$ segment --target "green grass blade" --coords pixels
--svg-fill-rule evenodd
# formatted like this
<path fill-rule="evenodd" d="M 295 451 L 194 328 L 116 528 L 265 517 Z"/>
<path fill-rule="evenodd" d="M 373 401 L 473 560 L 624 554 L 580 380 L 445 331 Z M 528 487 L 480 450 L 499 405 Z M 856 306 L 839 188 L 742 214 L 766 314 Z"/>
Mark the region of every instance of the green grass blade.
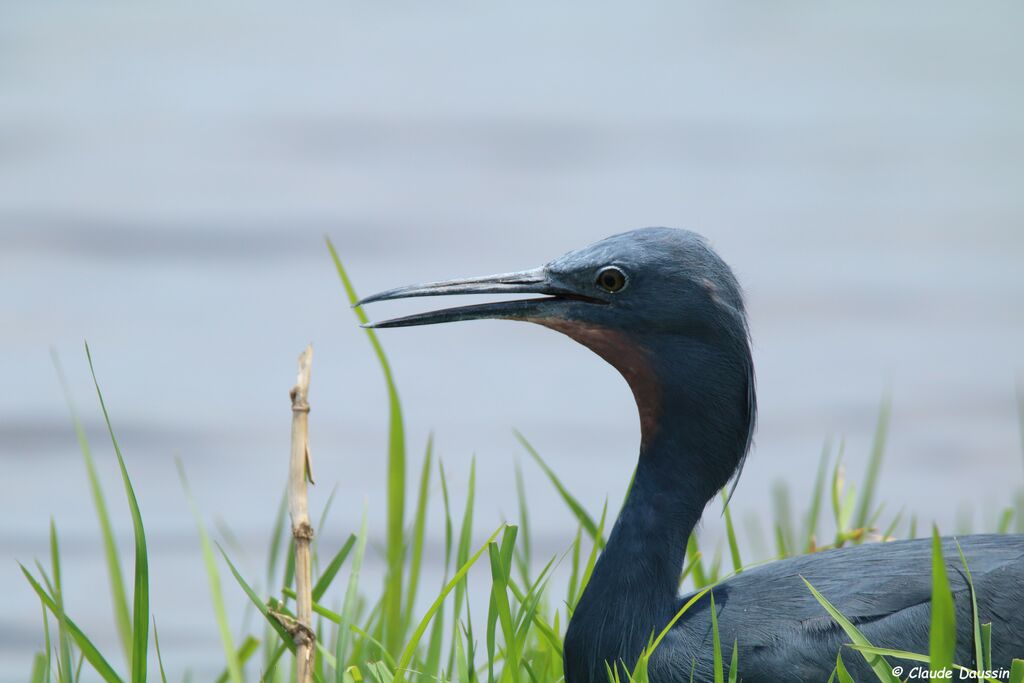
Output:
<path fill-rule="evenodd" d="M 213 548 L 199 509 L 190 489 L 184 467 L 180 459 L 175 459 L 181 485 L 197 527 L 210 593 L 210 599 L 218 627 L 231 681 L 235 683 L 244 683 L 241 665 L 236 651 L 224 603 L 219 573 Z"/>
<path fill-rule="evenodd" d="M 347 653 L 350 628 L 354 621 L 360 574 L 368 536 L 367 514 L 364 508 L 361 525 L 351 571 L 348 582 L 339 623 L 339 634 L 336 642 L 335 657 L 338 663 L 336 671 L 336 681 L 340 681 L 341 676 L 337 675 L 343 671 Z"/>
<path fill-rule="evenodd" d="M 87 343 L 85 348 L 90 371 L 108 431 L 118 462 L 132 518 L 135 550 L 134 585 L 133 603 L 131 677 L 132 683 L 145 683 L 147 672 L 149 636 L 149 581 L 147 545 L 143 522 L 137 499 L 122 455 L 96 375 L 90 350 Z"/>
<path fill-rule="evenodd" d="M 574 611 L 578 601 L 579 591 L 578 585 L 579 579 L 580 556 L 582 541 L 582 525 L 579 525 L 571 549 L 571 567 L 567 593 L 567 604 L 570 609 Z"/>
<path fill-rule="evenodd" d="M 985 653 L 983 647 L 981 625 L 979 617 L 977 602 L 977 598 L 970 570 L 965 556 L 958 540 L 955 539 L 959 555 L 964 568 L 970 594 L 972 610 L 972 627 L 974 643 L 976 671 L 980 672 L 984 670 Z"/>
<path fill-rule="evenodd" d="M 271 586 L 275 584 L 277 566 L 281 556 L 282 541 L 286 537 L 285 524 L 287 512 L 287 490 L 282 495 L 281 499 L 279 503 L 274 522 L 267 564 L 267 585 Z"/>
<path fill-rule="evenodd" d="M 351 533 L 342 546 L 325 569 L 316 582 L 312 590 L 312 597 L 314 601 L 319 601 L 329 588 L 354 545 L 356 541 L 356 536 Z"/>
<path fill-rule="evenodd" d="M 584 566 L 581 578 L 579 583 L 578 596 L 581 596 L 587 585 L 592 575 L 599 552 L 599 543 L 595 539 L 592 544 L 591 551 Z M 607 509 L 608 505 L 606 500 L 603 507 L 597 530 L 597 538 L 602 537 L 607 518 Z"/>
<path fill-rule="evenodd" d="M 490 559 L 493 593 L 505 642 L 505 671 L 511 678 L 512 683 L 518 683 L 519 677 L 520 652 L 508 597 L 508 583 L 510 579 L 511 557 L 518 529 L 514 526 L 506 526 L 500 548 L 494 542 L 488 546 Z"/>
<path fill-rule="evenodd" d="M 425 669 L 428 676 L 438 676 L 441 668 L 441 652 L 443 643 L 445 616 L 443 603 L 437 613 L 433 622 L 429 639 Z M 448 575 L 452 546 L 453 526 L 451 516 L 451 510 L 446 478 L 443 464 L 438 460 L 438 469 L 441 485 L 443 506 L 445 519 L 445 542 L 442 587 L 448 580 Z M 451 659 L 454 661 L 455 652 L 453 643 Z M 455 629 L 457 633 L 457 623 Z"/>
<path fill-rule="evenodd" d="M 291 534 L 287 535 L 289 540 L 286 554 L 283 587 L 293 587 L 295 582 L 295 546 L 294 539 Z"/>
<path fill-rule="evenodd" d="M 832 468 L 829 490 L 833 517 L 836 528 L 836 545 L 838 546 L 846 526 L 843 511 L 843 497 L 845 482 L 845 471 L 843 461 L 845 442 L 841 440 L 838 449 L 837 456 Z"/>
<path fill-rule="evenodd" d="M 439 477 L 441 484 L 443 506 L 445 514 L 445 543 L 444 570 L 447 577 L 453 544 L 453 526 L 449 493 L 447 484 L 447 480 L 443 464 L 439 459 L 438 464 Z"/>
<path fill-rule="evenodd" d="M 849 643 L 847 647 L 863 654 L 902 659 L 919 662 L 927 664 L 930 661 L 928 655 L 889 648 L 884 648 L 867 645 L 861 645 L 854 643 Z"/>
<path fill-rule="evenodd" d="M 981 625 L 981 635 L 983 655 L 982 661 L 984 662 L 983 668 L 986 670 L 990 670 L 992 668 L 991 663 L 991 644 L 992 624 L 990 622 Z"/>
<path fill-rule="evenodd" d="M 701 560 L 699 550 L 697 556 L 689 561 L 684 567 L 681 573 L 679 583 L 681 586 L 689 574 L 695 570 L 696 566 Z"/>
<path fill-rule="evenodd" d="M 124 683 L 118 675 L 100 652 L 75 623 L 75 622 L 65 615 L 65 621 L 68 632 L 82 654 L 106 683 Z M 19 567 L 31 586 L 48 610 L 56 616 L 57 606 L 53 599 L 26 568 L 19 563 Z"/>
<path fill-rule="evenodd" d="M 395 681 L 399 683 L 403 680 L 414 655 L 419 642 L 431 620 L 447 596 L 463 579 L 471 568 L 486 550 L 488 546 L 504 529 L 504 525 L 496 530 L 487 540 L 459 569 L 437 597 L 417 626 L 403 651 L 398 663 Z"/>
<path fill-rule="evenodd" d="M 723 488 L 721 492 L 723 504 L 723 511 L 725 522 L 727 539 L 734 573 L 738 574 L 742 572 L 743 567 L 736 535 L 732 520 L 727 491 Z"/>
<path fill-rule="evenodd" d="M 845 666 L 842 660 L 841 653 L 837 653 L 836 668 L 835 672 L 839 683 L 856 683 L 845 667 Z"/>
<path fill-rule="evenodd" d="M 881 404 L 866 472 L 862 486 L 861 495 L 855 519 L 855 528 L 862 529 L 866 527 L 871 511 L 885 449 L 891 413 L 891 398 L 887 393 Z"/>
<path fill-rule="evenodd" d="M 496 594 L 498 588 L 497 584 L 493 583 L 490 593 L 485 635 L 485 644 L 487 655 L 488 683 L 495 683 L 494 670 L 494 664 L 497 658 L 496 653 L 496 643 L 497 625 L 500 617 L 499 613 L 498 600 Z"/>
<path fill-rule="evenodd" d="M 403 637 L 402 616 L 402 603 L 404 547 L 404 511 L 406 467 L 405 460 L 405 437 L 401 406 L 390 365 L 374 330 L 367 328 L 365 331 L 384 375 L 387 390 L 389 409 L 389 427 L 387 481 L 387 536 L 386 549 L 388 569 L 384 599 L 384 644 L 388 650 L 394 651 L 399 648 Z M 327 239 L 326 243 L 350 304 L 354 306 L 359 299 L 331 241 Z M 354 311 L 360 323 L 366 324 L 368 319 L 360 307 L 354 307 Z"/>
<path fill-rule="evenodd" d="M 470 673 L 470 669 L 463 642 L 463 633 L 456 623 L 455 629 L 455 633 L 453 646 L 455 666 L 458 676 L 457 681 L 473 681 L 474 679 Z"/>
<path fill-rule="evenodd" d="M 75 668 L 75 673 L 72 679 L 73 681 L 77 682 L 81 680 L 81 673 L 84 663 L 84 655 L 79 653 L 77 664 Z"/>
<path fill-rule="evenodd" d="M 779 559 L 789 557 L 790 553 L 785 534 L 784 528 L 779 524 L 775 524 L 775 536 L 777 552 Z"/>
<path fill-rule="evenodd" d="M 1009 533 L 1015 514 L 1015 510 L 1011 507 L 1007 507 L 1002 513 L 997 524 L 996 532 L 1000 534 Z"/>
<path fill-rule="evenodd" d="M 428 439 L 420 478 L 416 510 L 413 525 L 409 571 L 408 585 L 403 616 L 403 637 L 409 625 L 417 594 L 421 571 L 427 516 L 427 506 L 429 498 L 429 485 L 433 459 L 433 434 Z"/>
<path fill-rule="evenodd" d="M 579 522 L 591 537 L 599 542 L 603 549 L 606 540 L 598 534 L 596 524 L 593 519 L 579 502 L 568 490 L 554 472 L 546 463 L 528 440 L 518 431 L 514 431 L 515 437 L 541 468 L 556 489 L 560 496 L 576 517 Z"/>
<path fill-rule="evenodd" d="M 154 644 L 157 657 L 158 667 L 160 675 L 161 683 L 167 683 L 166 675 L 158 633 L 156 621 L 154 616 L 153 621 L 153 630 Z"/>
<path fill-rule="evenodd" d="M 445 538 L 442 586 L 447 583 L 453 545 L 453 526 L 450 499 L 446 475 L 443 463 L 439 458 L 438 463 L 438 471 L 440 480 L 445 521 Z M 433 672 L 441 668 L 440 654 L 434 659 L 434 648 L 440 648 L 444 635 L 444 611 L 442 606 L 434 621 L 428 646 L 428 661 Z M 453 622 L 453 635 L 448 662 L 448 671 L 453 668 L 456 656 L 455 639 L 458 634 L 458 618 L 456 613 Z"/>
<path fill-rule="evenodd" d="M 633 676 L 635 677 L 638 673 L 646 668 L 646 663 L 654 652 L 676 623 L 692 606 L 712 589 L 708 587 L 693 595 L 677 612 L 674 616 L 659 634 L 643 652 L 634 671 Z M 694 667 L 697 665 L 694 660 Z"/>
<path fill-rule="evenodd" d="M 227 564 L 232 574 L 236 581 L 253 604 L 260 613 L 277 633 L 290 651 L 294 651 L 295 647 L 294 643 L 290 635 L 277 619 L 270 613 L 268 605 L 259 597 L 249 584 L 245 581 L 224 550 L 224 549 L 218 546 L 222 556 Z"/>
<path fill-rule="evenodd" d="M 291 539 L 290 532 L 286 537 L 285 520 L 287 513 L 287 489 L 282 494 L 277 508 L 270 538 L 269 549 L 266 567 L 266 584 L 268 588 L 284 583 L 282 578 L 278 578 L 277 572 L 282 558 L 282 549 L 287 539 Z M 269 683 L 278 683 L 278 674 L 275 668 L 277 660 L 281 657 L 280 649 L 273 636 L 271 624 L 267 623 L 264 627 L 264 636 L 263 640 L 264 650 L 261 671 L 265 681 Z"/>
<path fill-rule="evenodd" d="M 466 643 L 466 664 L 472 675 L 471 683 L 479 683 L 479 679 L 476 673 L 476 665 L 475 661 L 476 653 L 476 638 L 475 640 L 472 624 L 472 613 L 469 607 L 467 594 L 466 601 L 466 620 L 465 625 L 467 638 Z"/>
<path fill-rule="evenodd" d="M 61 683 L 73 681 L 70 640 L 68 635 L 64 607 L 59 545 L 55 523 L 51 517 L 50 528 L 50 544 L 53 581 L 53 588 L 52 592 L 57 609 L 56 615 L 58 623 L 58 635 L 60 672 L 59 679 Z"/>
<path fill-rule="evenodd" d="M 547 641 L 554 651 L 561 656 L 562 648 L 552 627 L 545 622 L 543 617 L 539 612 L 539 608 L 548 580 L 548 573 L 554 565 L 556 558 L 552 558 L 544 568 L 536 581 L 525 594 L 517 586 L 514 580 L 510 578 L 508 582 L 508 588 L 522 607 L 518 615 L 519 622 L 520 640 L 525 639 L 527 629 L 534 625 L 538 630 L 542 638 Z"/>
<path fill-rule="evenodd" d="M 518 655 L 516 651 L 516 642 L 508 596 L 507 583 L 497 544 L 491 543 L 488 547 L 493 581 L 492 602 L 504 637 L 506 656 L 506 671 L 513 682 L 519 680 Z M 495 659 L 492 649 L 489 653 L 489 660 L 492 665 Z M 493 630 L 490 631 L 488 639 L 493 646 Z"/>
<path fill-rule="evenodd" d="M 801 577 L 815 598 L 840 626 L 855 645 L 873 646 L 863 634 L 806 579 Z M 897 678 L 893 675 L 890 667 L 883 657 L 864 652 L 863 655 L 878 679 L 884 683 L 899 683 Z"/>
<path fill-rule="evenodd" d="M 384 664 L 380 662 L 373 662 L 367 665 L 374 683 L 393 683 L 394 677 Z"/>
<path fill-rule="evenodd" d="M 716 543 L 713 559 L 708 572 L 708 580 L 713 584 L 719 581 L 721 574 L 720 572 L 722 560 L 722 546 L 720 541 Z"/>
<path fill-rule="evenodd" d="M 532 540 L 526 492 L 521 466 L 517 458 L 515 465 L 515 477 L 518 509 L 519 513 L 520 541 L 517 547 L 517 559 L 521 578 L 525 584 L 530 584 L 530 567 L 532 560 Z"/>
<path fill-rule="evenodd" d="M 795 543 L 795 533 L 790 492 L 785 482 L 780 481 L 774 484 L 771 489 L 773 513 L 775 521 L 775 528 L 777 548 L 781 557 L 786 557 L 797 550 Z"/>
<path fill-rule="evenodd" d="M 825 488 L 825 482 L 831 450 L 830 440 L 826 440 L 821 451 L 810 504 L 805 522 L 805 553 L 811 552 L 815 544 L 815 540 L 818 528 L 822 500 Z"/>
<path fill-rule="evenodd" d="M 1020 659 L 1014 659 L 1012 661 L 1010 673 L 1009 683 L 1024 683 L 1024 660 Z"/>
<path fill-rule="evenodd" d="M 701 552 L 699 548 L 699 543 L 696 529 L 691 534 L 687 542 L 687 548 L 686 555 L 689 563 L 688 568 L 693 577 L 694 586 L 699 589 L 705 587 L 708 583 Z M 684 571 L 684 575 L 688 572 Z"/>
<path fill-rule="evenodd" d="M 463 566 L 469 558 L 475 500 L 475 457 L 471 462 L 466 503 L 456 553 L 456 566 Z M 458 628 L 466 587 L 466 583 L 460 580 L 456 585 L 455 592 L 453 623 L 453 628 Z M 455 653 L 453 648 L 450 654 L 448 668 L 452 670 L 452 664 Z M 472 642 L 467 644 L 472 647 Z"/>
<path fill-rule="evenodd" d="M 330 492 L 319 517 L 317 525 L 315 528 L 322 529 L 327 528 L 327 521 L 339 488 L 339 484 L 335 483 Z M 314 538 L 314 543 L 318 542 L 319 536 Z"/>
<path fill-rule="evenodd" d="M 326 618 L 335 624 L 341 625 L 342 617 L 340 613 L 325 607 L 319 603 L 313 602 L 313 612 Z M 295 590 L 288 588 L 284 590 L 286 596 L 294 600 L 296 597 Z"/>
<path fill-rule="evenodd" d="M 46 683 L 47 679 L 47 657 L 44 653 L 40 652 L 34 656 L 29 681 L 31 683 Z"/>
<path fill-rule="evenodd" d="M 937 529 L 933 525 L 932 558 L 932 590 L 929 650 L 930 668 L 932 672 L 942 672 L 951 668 L 955 656 L 956 642 L 955 607 L 945 566 L 941 543 Z"/>
<path fill-rule="evenodd" d="M 712 625 L 713 667 L 714 683 L 725 683 L 724 679 L 722 651 L 717 616 L 717 612 L 715 604 L 713 590 L 710 594 L 710 613 Z"/>
<path fill-rule="evenodd" d="M 444 603 L 435 615 L 428 640 L 427 651 L 424 667 L 424 672 L 427 676 L 436 679 L 440 679 L 440 668 L 444 629 L 445 617 Z"/>
<path fill-rule="evenodd" d="M 44 644 L 44 651 L 46 658 L 46 664 L 45 677 L 46 681 L 50 681 L 52 668 L 52 655 L 48 609 L 43 597 L 39 595 L 42 609 Z"/>
<path fill-rule="evenodd" d="M 891 523 L 882 534 L 882 541 L 886 542 L 892 539 L 894 536 L 895 531 L 902 519 L 905 511 L 901 509 L 894 518 Z"/>
<path fill-rule="evenodd" d="M 130 614 L 119 554 L 105 499 L 87 437 L 72 398 L 70 388 L 56 352 L 51 350 L 52 359 L 66 400 L 85 465 L 92 499 L 100 527 L 104 550 L 104 555 L 107 567 L 114 618 L 126 660 L 130 665 L 132 628 Z"/>

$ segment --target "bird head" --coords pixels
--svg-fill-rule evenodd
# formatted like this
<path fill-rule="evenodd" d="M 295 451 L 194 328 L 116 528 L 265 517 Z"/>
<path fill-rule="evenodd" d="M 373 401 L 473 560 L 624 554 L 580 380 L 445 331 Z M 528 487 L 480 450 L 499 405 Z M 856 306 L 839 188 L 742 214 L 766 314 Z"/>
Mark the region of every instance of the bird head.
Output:
<path fill-rule="evenodd" d="M 366 324 L 373 328 L 403 327 L 479 319 L 506 319 L 539 323 L 574 336 L 575 331 L 585 329 L 623 335 L 641 344 L 644 337 L 655 335 L 690 335 L 703 337 L 719 334 L 746 335 L 746 324 L 739 287 L 729 268 L 697 233 L 667 228 L 646 228 L 618 234 L 562 256 L 539 268 L 509 273 L 426 283 L 396 288 L 363 298 L 356 305 L 403 298 L 467 294 L 525 294 L 542 296 L 449 308 Z"/>
<path fill-rule="evenodd" d="M 730 269 L 700 236 L 690 231 L 667 228 L 645 228 L 615 235 L 564 255 L 539 268 L 505 274 L 441 281 L 392 289 L 362 299 L 357 305 L 402 298 L 466 294 L 518 294 L 535 295 L 527 298 L 449 308 L 366 324 L 374 328 L 391 328 L 480 319 L 505 319 L 532 322 L 559 331 L 588 347 L 618 369 L 632 389 L 638 406 L 644 442 L 655 432 L 663 413 L 667 392 L 677 384 L 689 384 L 694 390 L 708 389 L 704 397 L 717 404 L 738 401 L 747 409 L 746 440 L 753 425 L 753 379 L 746 320 L 740 288 Z M 723 392 L 736 395 L 735 399 L 723 396 Z"/>

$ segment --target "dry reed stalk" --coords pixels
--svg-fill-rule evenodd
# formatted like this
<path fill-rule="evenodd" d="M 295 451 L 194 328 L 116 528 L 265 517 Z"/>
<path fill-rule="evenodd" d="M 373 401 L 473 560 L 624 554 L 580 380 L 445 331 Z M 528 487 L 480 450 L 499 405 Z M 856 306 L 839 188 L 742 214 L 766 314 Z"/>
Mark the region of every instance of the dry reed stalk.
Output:
<path fill-rule="evenodd" d="M 315 634 L 312 628 L 312 602 L 311 543 L 314 533 L 308 513 L 308 494 L 307 483 L 313 483 L 309 450 L 308 427 L 308 416 L 309 412 L 308 393 L 313 353 L 312 345 L 308 345 L 298 359 L 299 368 L 296 384 L 290 391 L 292 414 L 291 451 L 289 475 L 289 508 L 295 548 L 296 620 L 289 629 L 296 646 L 297 678 L 298 683 L 309 683 L 313 676 L 315 649 Z"/>

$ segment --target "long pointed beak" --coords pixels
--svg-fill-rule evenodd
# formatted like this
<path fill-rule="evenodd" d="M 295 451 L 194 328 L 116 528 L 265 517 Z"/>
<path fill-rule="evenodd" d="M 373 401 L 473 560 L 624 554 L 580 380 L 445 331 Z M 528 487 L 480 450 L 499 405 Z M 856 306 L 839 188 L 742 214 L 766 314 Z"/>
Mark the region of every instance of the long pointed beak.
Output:
<path fill-rule="evenodd" d="M 406 316 L 374 323 L 368 323 L 363 327 L 380 328 L 415 326 L 478 319 L 498 319 L 537 320 L 552 316 L 565 300 L 586 300 L 598 303 L 605 303 L 600 300 L 580 295 L 557 283 L 543 267 L 538 269 L 481 277 L 467 278 L 413 285 L 389 290 L 366 297 L 357 302 L 355 307 L 381 301 L 417 297 L 470 294 L 530 294 L 547 295 L 539 298 L 495 302 L 451 308 Z"/>

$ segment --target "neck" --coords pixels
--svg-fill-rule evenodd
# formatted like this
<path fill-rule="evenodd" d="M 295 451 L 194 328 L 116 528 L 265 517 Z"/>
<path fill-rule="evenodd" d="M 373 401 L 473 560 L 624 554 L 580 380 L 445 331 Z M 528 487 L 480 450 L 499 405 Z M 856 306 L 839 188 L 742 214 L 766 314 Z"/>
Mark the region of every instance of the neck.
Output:
<path fill-rule="evenodd" d="M 678 608 L 678 588 L 688 538 L 699 521 L 704 507 L 725 484 L 744 456 L 752 413 L 747 394 L 749 355 L 737 362 L 711 345 L 681 339 L 671 353 L 658 354 L 667 361 L 652 364 L 653 375 L 660 378 L 656 395 L 647 394 L 653 387 L 631 383 L 641 415 L 642 442 L 633 485 L 575 611 L 566 638 L 566 663 L 574 669 L 570 682 L 605 680 L 604 661 L 623 661 L 630 669 L 651 635 L 661 630 Z M 644 410 L 657 410 L 657 419 L 643 419 Z"/>

